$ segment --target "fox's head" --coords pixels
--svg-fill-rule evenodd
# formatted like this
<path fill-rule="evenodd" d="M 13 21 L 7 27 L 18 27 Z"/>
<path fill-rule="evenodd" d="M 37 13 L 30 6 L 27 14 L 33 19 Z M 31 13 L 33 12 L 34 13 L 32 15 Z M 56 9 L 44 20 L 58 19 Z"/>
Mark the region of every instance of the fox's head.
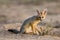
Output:
<path fill-rule="evenodd" d="M 48 9 L 45 9 L 41 12 L 40 13 L 38 9 L 37 12 L 38 16 L 37 14 L 38 18 L 38 19 L 42 20 L 46 18 L 47 10 Z"/>

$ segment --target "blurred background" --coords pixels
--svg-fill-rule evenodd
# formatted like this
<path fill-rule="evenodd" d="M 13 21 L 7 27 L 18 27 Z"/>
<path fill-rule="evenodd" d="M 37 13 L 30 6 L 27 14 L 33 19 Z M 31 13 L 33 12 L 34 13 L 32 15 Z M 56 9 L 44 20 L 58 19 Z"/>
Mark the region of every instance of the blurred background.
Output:
<path fill-rule="evenodd" d="M 12 39 L 13 40 L 13 39 L 15 40 L 15 39 L 19 39 L 20 40 L 20 39 L 24 39 L 25 40 L 26 39 L 26 35 L 24 37 L 22 35 L 20 36 L 20 35 L 16 35 L 14 33 L 11 33 L 7 31 L 8 29 L 17 29 L 17 30 L 20 30 L 20 27 L 22 23 L 24 22 L 24 20 L 26 20 L 27 18 L 32 17 L 32 16 L 37 15 L 36 9 L 38 9 L 41 12 L 43 9 L 47 8 L 47 16 L 46 16 L 46 19 L 41 22 L 40 26 L 38 25 L 39 27 L 42 26 L 45 27 L 46 24 L 48 25 L 46 27 L 47 27 L 45 30 L 49 30 L 49 27 L 52 27 L 53 29 L 51 32 L 50 31 L 47 31 L 53 34 L 51 34 L 56 36 L 56 35 L 60 37 L 60 28 L 59 28 L 60 27 L 60 0 L 0 0 L 0 38 L 2 40 L 3 39 L 3 40 Z M 41 39 L 42 38 L 43 39 L 45 40 L 46 39 L 46 37 L 41 37 L 41 38 L 40 37 L 38 37 L 38 40 L 40 38 Z M 28 39 L 30 38 L 30 36 L 29 37 L 27 35 Z M 48 36 L 47 40 L 50 39 Z M 55 36 L 55 40 L 57 39 Z M 53 27 L 56 27 L 56 28 L 53 28 Z M 34 36 L 37 39 L 37 36 L 36 37 Z M 31 38 L 34 39 L 34 38 Z M 43 31 L 42 31 L 43 32 Z M 32 36 L 31 36 L 32 37 Z M 25 38 L 24 38 L 25 37 Z M 52 38 L 53 38 L 53 37 Z M 53 39 L 52 40 L 53 40 Z"/>
<path fill-rule="evenodd" d="M 41 12 L 43 9 L 47 8 L 48 10 L 46 21 L 48 22 L 55 23 L 53 24 L 58 23 L 60 22 L 60 0 L 0 0 L 0 24 L 4 24 L 13 23 L 23 23 L 24 20 L 32 16 L 37 15 L 36 9 L 37 9 Z"/>

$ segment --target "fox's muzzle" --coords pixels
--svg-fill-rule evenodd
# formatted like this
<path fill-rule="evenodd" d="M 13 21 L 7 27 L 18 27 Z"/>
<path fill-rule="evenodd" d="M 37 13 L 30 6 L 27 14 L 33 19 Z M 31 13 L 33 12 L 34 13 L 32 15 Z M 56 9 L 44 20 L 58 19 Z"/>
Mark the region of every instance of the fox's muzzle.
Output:
<path fill-rule="evenodd" d="M 42 21 L 42 18 L 40 17 L 37 18 L 41 21 Z"/>

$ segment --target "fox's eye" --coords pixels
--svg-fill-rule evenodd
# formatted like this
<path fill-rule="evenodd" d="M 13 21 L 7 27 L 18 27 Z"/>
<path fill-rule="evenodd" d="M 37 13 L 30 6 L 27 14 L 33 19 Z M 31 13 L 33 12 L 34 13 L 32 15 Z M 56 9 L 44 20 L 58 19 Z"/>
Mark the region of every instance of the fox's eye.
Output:
<path fill-rule="evenodd" d="M 44 18 L 43 16 L 42 18 Z"/>

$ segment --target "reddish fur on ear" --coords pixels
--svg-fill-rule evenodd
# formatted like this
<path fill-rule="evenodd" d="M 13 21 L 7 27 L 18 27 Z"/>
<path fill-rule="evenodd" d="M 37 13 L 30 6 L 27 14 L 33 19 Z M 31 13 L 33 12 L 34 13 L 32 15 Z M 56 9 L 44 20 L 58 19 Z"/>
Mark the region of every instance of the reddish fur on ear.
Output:
<path fill-rule="evenodd" d="M 40 14 L 38 10 L 36 10 L 39 16 L 39 14 Z"/>

